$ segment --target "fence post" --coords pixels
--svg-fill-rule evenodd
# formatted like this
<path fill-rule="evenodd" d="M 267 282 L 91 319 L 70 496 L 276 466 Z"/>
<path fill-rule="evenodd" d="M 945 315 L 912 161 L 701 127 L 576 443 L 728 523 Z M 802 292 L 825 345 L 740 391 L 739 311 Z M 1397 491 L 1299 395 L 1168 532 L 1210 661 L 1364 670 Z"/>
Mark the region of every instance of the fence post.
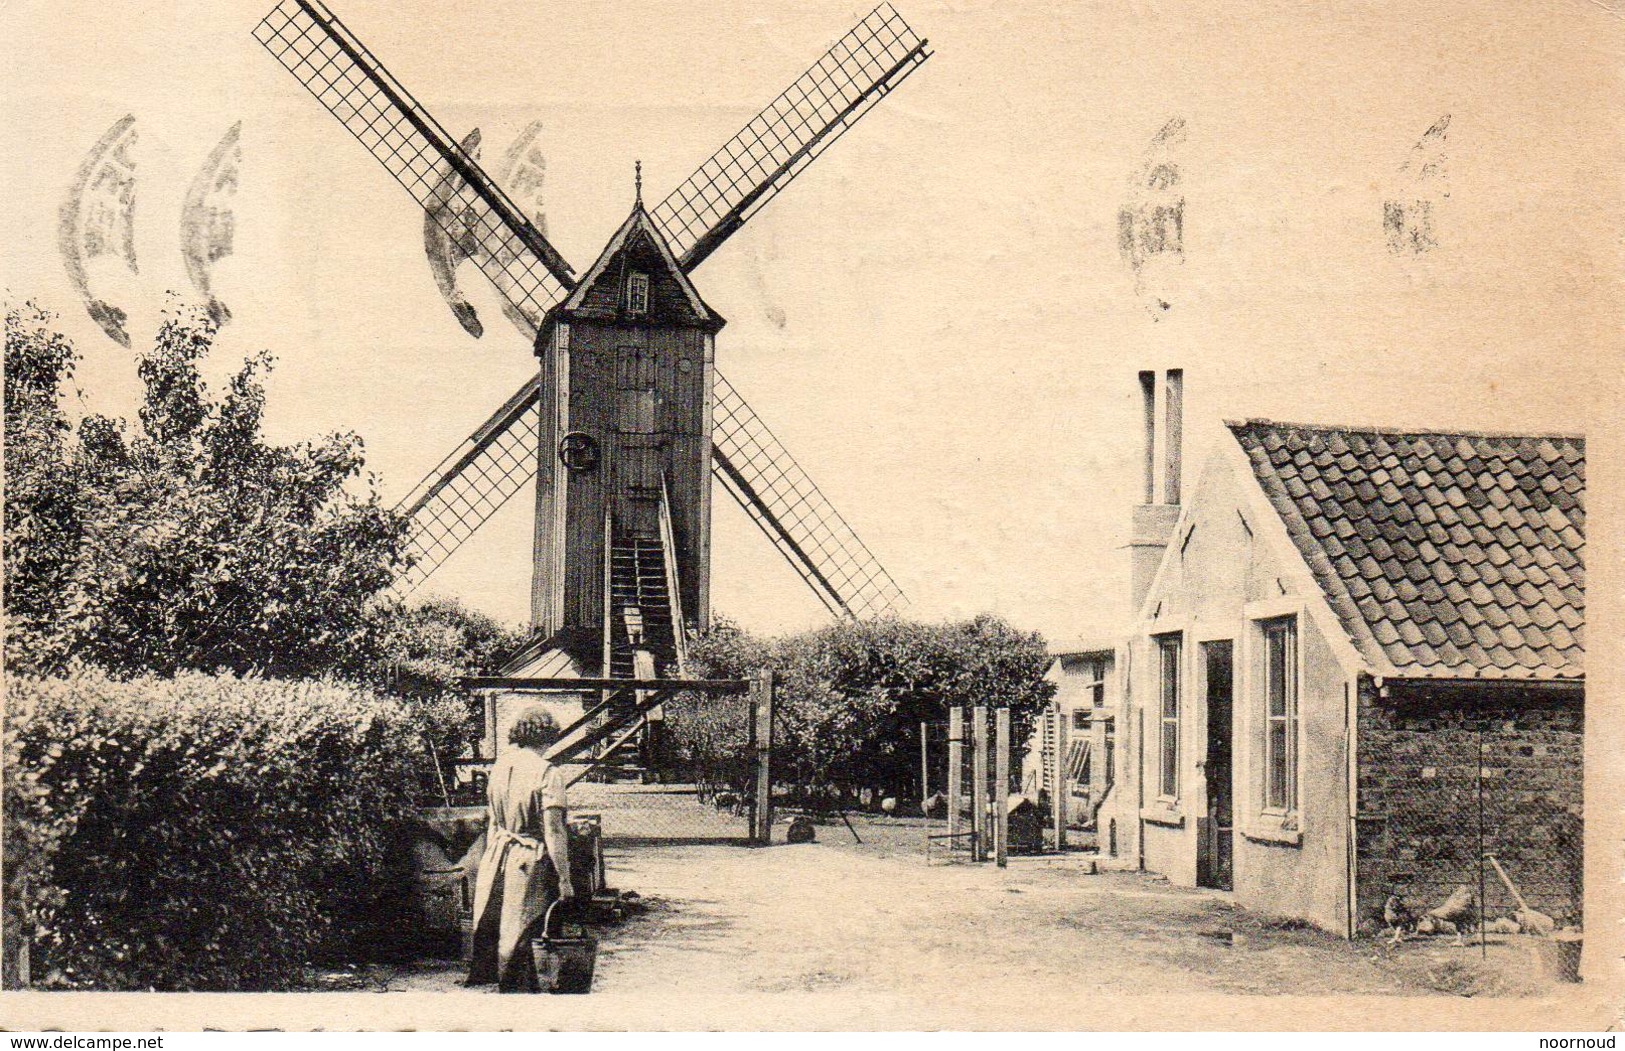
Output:
<path fill-rule="evenodd" d="M 995 755 L 994 759 L 995 777 L 994 781 L 995 791 L 993 802 L 994 814 L 994 834 L 995 860 L 998 867 L 1006 867 L 1008 852 L 1009 772 L 1010 744 L 1010 711 L 1008 707 L 996 708 L 995 725 Z"/>
<path fill-rule="evenodd" d="M 987 804 L 988 800 L 987 767 L 988 737 L 987 708 L 983 705 L 975 705 L 972 712 L 972 765 L 973 769 L 972 804 L 973 860 L 979 862 L 986 860 L 988 843 Z"/>
<path fill-rule="evenodd" d="M 921 776 L 919 798 L 923 807 L 929 794 L 929 758 L 927 738 L 929 723 L 921 720 L 920 727 L 920 748 Z"/>
<path fill-rule="evenodd" d="M 1070 713 L 1057 703 L 1055 718 L 1055 746 L 1051 790 L 1051 802 L 1055 847 L 1058 853 L 1066 851 L 1068 798 L 1066 789 L 1069 746 Z"/>
<path fill-rule="evenodd" d="M 962 802 L 964 713 L 962 707 L 956 705 L 949 708 L 947 796 L 948 833 L 950 837 L 957 837 L 962 831 L 961 806 Z M 957 838 L 949 838 L 950 851 L 960 844 Z"/>
<path fill-rule="evenodd" d="M 773 811 L 771 767 L 773 740 L 774 677 L 772 670 L 760 670 L 753 674 L 749 689 L 751 713 L 751 742 L 755 768 L 755 790 L 751 816 L 751 841 L 753 845 L 770 846 Z"/>

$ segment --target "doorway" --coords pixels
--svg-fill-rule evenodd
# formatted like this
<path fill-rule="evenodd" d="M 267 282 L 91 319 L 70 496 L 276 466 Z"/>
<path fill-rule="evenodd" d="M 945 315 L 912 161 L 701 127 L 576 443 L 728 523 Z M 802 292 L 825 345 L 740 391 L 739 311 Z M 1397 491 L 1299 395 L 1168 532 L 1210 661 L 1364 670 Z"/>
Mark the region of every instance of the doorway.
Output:
<path fill-rule="evenodd" d="M 1206 788 L 1207 814 L 1198 820 L 1197 883 L 1202 886 L 1226 890 L 1232 889 L 1234 832 L 1233 811 L 1233 643 L 1229 640 L 1202 643 L 1206 718 L 1206 746 L 1203 766 Z"/>

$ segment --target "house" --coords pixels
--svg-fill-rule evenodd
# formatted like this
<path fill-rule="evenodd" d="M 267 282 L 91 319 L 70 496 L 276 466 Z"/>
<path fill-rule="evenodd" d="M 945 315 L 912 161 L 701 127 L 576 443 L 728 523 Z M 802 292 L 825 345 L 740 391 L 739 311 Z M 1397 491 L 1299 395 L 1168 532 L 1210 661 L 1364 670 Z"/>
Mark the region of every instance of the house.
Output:
<path fill-rule="evenodd" d="M 1393 894 L 1417 915 L 1465 885 L 1495 918 L 1518 907 L 1485 856 L 1493 856 L 1532 908 L 1578 926 L 1582 907 L 1585 445 L 1579 437 L 1387 430 L 1253 421 L 1227 424 L 1188 501 L 1180 501 L 1178 473 L 1178 373 L 1165 377 L 1164 433 L 1156 442 L 1155 376 L 1143 374 L 1148 419 L 1147 504 L 1136 509 L 1132 541 L 1139 612 L 1119 659 L 1128 696 L 1117 734 L 1138 805 L 1133 845 L 1144 867 L 1180 884 L 1232 889 L 1239 904 L 1350 936 L 1382 925 L 1383 904 Z M 1152 447 L 1167 450 L 1159 490 Z"/>
<path fill-rule="evenodd" d="M 1118 772 L 1122 767 L 1119 745 L 1122 691 L 1117 672 L 1117 642 L 1110 640 L 1085 640 L 1053 647 L 1046 679 L 1056 684 L 1056 694 L 1035 728 L 1023 766 L 1024 793 L 1063 806 L 1066 828 L 1091 834 L 1101 854 L 1116 856 L 1121 821 L 1134 821 L 1134 813 L 1119 814 Z M 1089 842 L 1089 836 L 1079 836 L 1077 843 Z"/>

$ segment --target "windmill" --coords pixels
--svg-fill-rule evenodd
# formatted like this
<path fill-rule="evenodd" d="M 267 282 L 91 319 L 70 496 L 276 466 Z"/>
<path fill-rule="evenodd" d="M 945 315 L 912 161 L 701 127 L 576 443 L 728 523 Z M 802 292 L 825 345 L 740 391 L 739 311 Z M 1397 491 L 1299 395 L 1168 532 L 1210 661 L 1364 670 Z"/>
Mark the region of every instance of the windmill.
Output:
<path fill-rule="evenodd" d="M 639 185 L 633 210 L 583 277 L 574 271 L 491 178 L 319 0 L 282 0 L 255 29 L 255 37 L 369 150 L 491 280 L 532 334 L 541 369 L 415 488 L 403 505 L 414 521 L 412 567 L 402 586 L 416 587 L 534 477 L 537 496 L 531 618 L 536 642 L 510 664 L 510 673 L 666 679 L 682 674 L 685 626 L 703 628 L 708 618 L 711 478 L 738 502 L 828 609 L 837 616 L 869 616 L 901 607 L 904 596 L 874 556 L 715 365 L 715 337 L 725 320 L 702 299 L 689 276 L 737 230 L 931 55 L 926 44 L 887 3 L 868 14 L 662 202 L 646 210 Z"/>

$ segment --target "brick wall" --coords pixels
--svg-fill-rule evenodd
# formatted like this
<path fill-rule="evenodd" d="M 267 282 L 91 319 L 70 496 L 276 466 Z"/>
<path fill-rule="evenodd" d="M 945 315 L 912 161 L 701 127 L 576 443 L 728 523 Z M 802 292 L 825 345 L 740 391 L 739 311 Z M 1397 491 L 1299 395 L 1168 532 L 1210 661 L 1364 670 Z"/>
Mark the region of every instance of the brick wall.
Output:
<path fill-rule="evenodd" d="M 1477 897 L 1480 883 L 1479 846 L 1498 859 L 1531 906 L 1563 922 L 1580 922 L 1583 800 L 1583 692 L 1501 686 L 1389 683 L 1389 698 L 1380 697 L 1369 679 L 1362 679 L 1359 700 L 1357 874 L 1359 921 L 1380 928 L 1383 901 L 1396 892 L 1417 915 L 1442 902 L 1455 886 L 1467 885 Z M 1517 906 L 1491 867 L 1483 866 L 1484 896 L 1489 918 L 1510 914 Z"/>

